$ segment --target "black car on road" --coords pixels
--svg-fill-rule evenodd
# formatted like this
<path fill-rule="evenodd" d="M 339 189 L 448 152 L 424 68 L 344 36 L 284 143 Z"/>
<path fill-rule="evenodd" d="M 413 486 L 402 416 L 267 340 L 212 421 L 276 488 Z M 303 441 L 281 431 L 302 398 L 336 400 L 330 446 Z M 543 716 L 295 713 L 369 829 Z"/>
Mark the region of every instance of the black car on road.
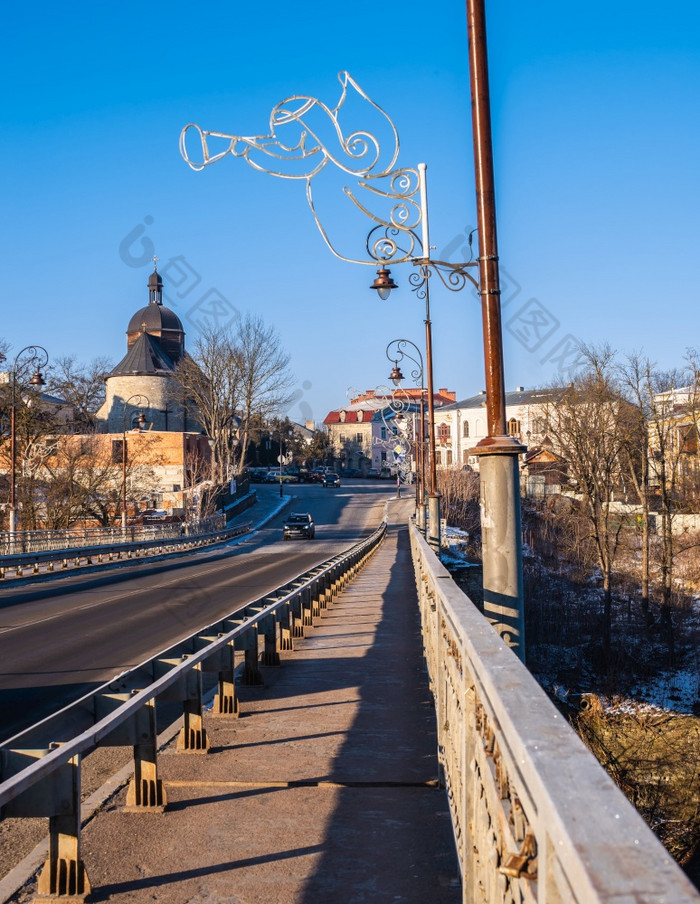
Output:
<path fill-rule="evenodd" d="M 283 540 L 299 538 L 313 539 L 315 535 L 315 527 L 313 519 L 309 513 L 290 513 L 283 525 Z"/>

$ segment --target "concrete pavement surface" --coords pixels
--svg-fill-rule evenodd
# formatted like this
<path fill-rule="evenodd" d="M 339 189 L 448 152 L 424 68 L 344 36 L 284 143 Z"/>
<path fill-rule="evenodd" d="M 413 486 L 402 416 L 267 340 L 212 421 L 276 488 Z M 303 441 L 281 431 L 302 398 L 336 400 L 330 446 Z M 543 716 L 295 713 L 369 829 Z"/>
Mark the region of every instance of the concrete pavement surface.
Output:
<path fill-rule="evenodd" d="M 419 619 L 406 525 L 410 504 L 402 500 L 389 503 L 390 527 L 383 545 L 290 652 L 283 653 L 280 668 L 264 668 L 265 687 L 240 687 L 240 718 L 205 716 L 211 747 L 207 754 L 178 754 L 173 741 L 158 757 L 169 803 L 163 814 L 124 812 L 124 788 L 105 805 L 83 831 L 83 858 L 94 891 L 90 900 L 137 904 L 158 901 L 174 904 L 285 904 L 411 902 L 457 904 L 462 897 L 445 790 L 438 787 L 434 707 L 422 661 Z"/>

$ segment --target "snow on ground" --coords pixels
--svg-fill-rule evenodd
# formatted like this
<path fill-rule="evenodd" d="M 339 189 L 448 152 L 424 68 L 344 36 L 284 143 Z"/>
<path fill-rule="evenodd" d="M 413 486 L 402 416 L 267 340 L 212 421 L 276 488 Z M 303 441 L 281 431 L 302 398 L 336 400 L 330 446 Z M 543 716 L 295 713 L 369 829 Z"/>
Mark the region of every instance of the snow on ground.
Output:
<path fill-rule="evenodd" d="M 689 661 L 672 671 L 665 671 L 631 685 L 624 694 L 600 698 L 601 703 L 607 711 L 634 714 L 661 712 L 691 713 L 697 710 L 700 699 L 700 654 L 690 655 Z M 467 559 L 468 532 L 449 525 L 442 539 L 443 548 L 441 558 L 446 567 L 453 569 L 475 567 L 475 563 Z M 546 667 L 542 670 L 554 675 L 560 670 L 567 671 L 574 665 L 581 671 L 584 664 L 578 660 L 580 651 L 560 648 L 549 645 L 540 645 L 535 656 Z M 566 688 L 555 678 L 542 674 L 539 679 L 549 692 L 563 701 L 572 693 L 589 692 L 588 687 Z M 693 600 L 693 616 L 700 621 L 700 597 Z M 524 555 L 532 555 L 532 551 L 524 549 Z"/>

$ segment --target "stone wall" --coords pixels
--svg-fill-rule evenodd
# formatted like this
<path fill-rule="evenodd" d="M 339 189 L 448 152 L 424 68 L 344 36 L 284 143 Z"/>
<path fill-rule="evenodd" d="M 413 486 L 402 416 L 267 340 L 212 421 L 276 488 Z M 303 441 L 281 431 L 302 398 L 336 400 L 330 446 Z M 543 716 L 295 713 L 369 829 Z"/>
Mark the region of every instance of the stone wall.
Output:
<path fill-rule="evenodd" d="M 142 407 L 151 430 L 171 432 L 197 431 L 201 429 L 195 415 L 191 412 L 184 412 L 182 404 L 178 401 L 176 387 L 173 377 L 165 375 L 121 375 L 108 378 L 106 382 L 106 399 L 97 416 L 107 433 L 121 432 L 125 422 L 127 430 L 134 425 Z M 129 405 L 124 419 L 125 401 L 132 399 Z M 140 395 L 141 399 L 131 397 Z"/>

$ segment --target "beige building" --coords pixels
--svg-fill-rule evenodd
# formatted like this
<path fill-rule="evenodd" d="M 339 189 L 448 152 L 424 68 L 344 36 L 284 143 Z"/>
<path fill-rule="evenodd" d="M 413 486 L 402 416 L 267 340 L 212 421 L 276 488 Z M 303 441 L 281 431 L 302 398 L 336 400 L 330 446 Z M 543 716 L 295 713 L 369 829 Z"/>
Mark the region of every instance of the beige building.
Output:
<path fill-rule="evenodd" d="M 372 389 L 352 398 L 347 406 L 329 412 L 323 423 L 331 441 L 334 458 L 340 462 L 343 468 L 355 468 L 365 471 L 371 467 L 378 470 L 391 463 L 391 427 L 387 427 L 387 420 L 393 417 L 392 396 Z M 417 412 L 420 402 L 422 390 L 412 389 L 403 389 L 395 394 L 394 403 L 413 413 Z M 456 392 L 441 388 L 434 395 L 435 409 L 455 403 Z"/>
<path fill-rule="evenodd" d="M 203 477 L 209 474 L 210 449 L 207 437 L 202 435 L 141 429 L 137 427 L 120 434 L 68 434 L 55 436 L 46 444 L 41 461 L 37 460 L 38 474 L 60 479 L 60 473 L 70 474 L 72 492 L 78 500 L 83 492 L 103 501 L 97 506 L 116 522 L 125 501 L 129 518 L 144 509 L 164 509 L 170 513 L 181 514 L 191 507 Z"/>

